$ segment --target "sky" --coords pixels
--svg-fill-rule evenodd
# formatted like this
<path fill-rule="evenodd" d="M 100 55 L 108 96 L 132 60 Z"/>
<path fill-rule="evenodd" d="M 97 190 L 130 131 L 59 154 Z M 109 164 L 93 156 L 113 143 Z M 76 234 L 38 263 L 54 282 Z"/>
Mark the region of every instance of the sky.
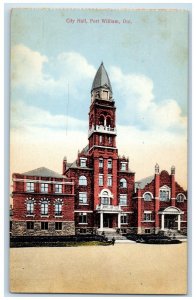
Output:
<path fill-rule="evenodd" d="M 124 154 L 129 157 L 130 169 L 136 172 L 136 180 L 153 174 L 155 163 L 159 163 L 161 169 L 165 169 L 169 172 L 172 165 L 176 165 L 176 178 L 183 187 L 187 187 L 187 125 L 188 77 L 188 15 L 186 11 L 150 11 L 110 10 L 16 9 L 12 11 L 11 26 L 11 172 L 24 172 L 38 167 L 45 166 L 58 172 L 62 171 L 62 159 L 66 155 L 69 162 L 75 160 L 78 151 L 87 145 L 88 125 L 88 117 L 91 87 L 96 71 L 103 60 L 112 85 L 114 99 L 117 109 L 117 144 L 120 155 Z M 103 19 L 115 19 L 117 23 L 103 23 Z"/>

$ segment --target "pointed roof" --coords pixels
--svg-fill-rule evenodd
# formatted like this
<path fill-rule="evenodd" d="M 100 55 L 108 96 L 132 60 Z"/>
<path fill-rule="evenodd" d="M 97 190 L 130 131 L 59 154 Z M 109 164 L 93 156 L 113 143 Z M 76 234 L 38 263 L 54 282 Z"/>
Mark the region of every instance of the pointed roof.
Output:
<path fill-rule="evenodd" d="M 106 87 L 112 91 L 112 88 L 109 77 L 105 68 L 103 62 L 102 62 L 95 76 L 92 86 L 91 91 L 94 89 L 102 87 Z"/>
<path fill-rule="evenodd" d="M 22 175 L 33 176 L 47 177 L 60 178 L 64 178 L 66 177 L 54 171 L 44 167 L 41 167 L 24 173 L 22 173 Z"/>

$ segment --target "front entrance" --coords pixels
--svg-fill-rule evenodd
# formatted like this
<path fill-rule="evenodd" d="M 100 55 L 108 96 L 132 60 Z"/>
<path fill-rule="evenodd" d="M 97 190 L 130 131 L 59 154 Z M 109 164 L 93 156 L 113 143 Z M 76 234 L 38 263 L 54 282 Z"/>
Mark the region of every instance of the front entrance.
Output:
<path fill-rule="evenodd" d="M 112 228 L 113 227 L 112 216 L 111 214 L 103 214 L 103 227 L 106 228 Z"/>
<path fill-rule="evenodd" d="M 168 229 L 177 229 L 177 221 L 176 223 L 177 219 L 177 216 L 175 215 L 165 215 L 165 222 L 164 227 Z"/>

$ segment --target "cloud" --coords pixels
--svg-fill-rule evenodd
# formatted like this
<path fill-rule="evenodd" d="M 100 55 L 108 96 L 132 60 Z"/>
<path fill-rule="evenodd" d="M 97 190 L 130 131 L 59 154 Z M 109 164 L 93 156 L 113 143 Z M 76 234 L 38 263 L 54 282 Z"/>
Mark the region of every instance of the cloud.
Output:
<path fill-rule="evenodd" d="M 39 92 L 52 95 L 57 96 L 63 93 L 67 90 L 67 85 L 69 82 L 70 88 L 70 92 L 76 97 L 82 92 L 83 86 L 88 85 L 86 81 L 93 77 L 96 71 L 94 67 L 88 63 L 86 59 L 78 53 L 74 52 L 62 52 L 56 57 L 48 57 L 21 44 L 12 47 L 11 62 L 12 67 L 11 70 L 12 86 L 13 88 L 20 87 L 24 88 L 32 93 Z M 79 86 L 81 90 L 78 90 Z M 81 97 L 77 98 L 81 100 Z"/>
<path fill-rule="evenodd" d="M 181 109 L 176 100 L 172 99 L 166 99 L 161 101 L 160 99 L 156 99 L 154 93 L 154 86 L 153 81 L 149 78 L 143 75 L 137 74 L 124 74 L 119 67 L 111 67 L 110 72 L 111 80 L 117 92 L 121 104 L 119 108 L 119 113 L 123 117 L 119 117 L 121 124 L 123 120 L 128 124 L 133 125 L 143 130 L 170 130 L 181 131 L 186 130 L 187 122 L 187 118 L 182 115 Z"/>
<path fill-rule="evenodd" d="M 27 131 L 36 128 L 40 129 L 40 132 L 45 128 L 56 130 L 65 130 L 74 131 L 72 130 L 81 131 L 87 131 L 87 122 L 77 119 L 73 117 L 57 114 L 52 114 L 48 111 L 31 105 L 27 105 L 24 101 L 18 101 L 12 102 L 11 109 L 11 128 L 18 129 L 22 131 Z"/>

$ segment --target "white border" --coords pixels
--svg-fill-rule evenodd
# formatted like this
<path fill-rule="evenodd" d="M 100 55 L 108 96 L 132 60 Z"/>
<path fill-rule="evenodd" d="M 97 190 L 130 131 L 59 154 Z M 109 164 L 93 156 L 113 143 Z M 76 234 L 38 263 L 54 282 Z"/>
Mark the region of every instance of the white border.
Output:
<path fill-rule="evenodd" d="M 151 0 L 151 4 L 144 0 L 142 0 L 143 4 L 135 3 L 130 4 L 130 1 L 126 1 L 120 5 L 117 1 L 108 0 L 106 5 L 104 0 L 100 1 L 95 1 L 98 3 L 93 4 L 88 1 L 83 2 L 80 0 L 73 0 L 71 5 L 66 1 L 58 0 L 58 4 L 54 4 L 54 2 L 50 0 L 42 0 L 41 4 L 39 0 L 28 0 L 19 2 L 15 1 L 1 0 L 0 5 L 0 27 L 3 34 L 4 30 L 4 4 L 8 4 L 14 6 L 35 6 L 36 3 L 40 7 L 45 7 L 49 5 L 57 7 L 63 5 L 71 7 L 80 7 L 81 5 L 84 7 L 110 7 L 115 5 L 118 8 L 128 7 L 131 8 L 135 8 L 149 6 L 146 8 L 152 8 L 156 6 L 156 8 L 185 8 L 186 10 L 188 4 L 193 4 L 192 12 L 193 30 L 196 28 L 195 13 L 195 5 L 194 1 L 179 0 L 169 4 L 166 2 L 155 1 Z M 0 189 L 1 193 L 0 209 L 1 217 L 0 216 L 1 224 L 2 232 L 8 233 L 6 228 L 7 222 L 6 217 L 4 222 L 4 206 L 7 208 L 6 202 L 2 200 L 7 198 L 7 187 L 9 186 L 8 169 L 8 138 L 7 134 L 8 130 L 7 116 L 5 113 L 5 123 L 4 120 L 4 113 L 7 109 L 8 104 L 5 105 L 5 111 L 4 110 L 4 105 L 3 101 L 4 97 L 4 74 L 3 70 L 4 66 L 4 34 L 0 35 L 1 42 L 0 46 L 1 52 L 0 64 L 1 68 L 0 76 L 2 84 L 0 90 L 1 95 L 0 108 L 0 136 L 3 137 L 5 132 L 5 143 L 0 147 L 1 159 L 0 163 L 1 185 Z M 1 298 L 18 296 L 17 294 L 9 294 L 7 289 L 8 285 L 8 269 L 8 245 L 5 237 L 5 252 L 7 253 L 4 260 L 4 248 L 2 247 L 4 240 L 3 234 L 1 234 L 1 245 L 0 250 L 1 266 L 5 265 L 5 269 L 1 268 L 1 281 L 0 294 Z M 191 191 L 192 178 L 195 179 L 195 167 L 192 170 L 190 165 L 195 166 L 196 164 L 195 157 L 191 157 L 191 153 L 196 153 L 195 141 L 194 134 L 192 134 L 193 139 L 191 144 L 191 135 L 189 135 L 189 198 L 190 200 L 191 193 L 194 200 L 195 190 Z M 193 102 L 190 106 L 190 114 L 189 118 L 191 126 L 191 115 L 195 113 L 196 109 L 196 99 L 194 89 L 193 92 Z M 190 293 L 191 275 L 189 268 L 189 297 L 193 298 L 195 295 L 195 288 L 192 292 L 192 297 Z M 195 209 L 195 201 L 192 202 L 192 208 L 189 200 L 189 216 Z M 195 40 L 195 31 L 192 36 L 193 40 L 193 53 L 196 53 Z M 36 297 L 41 299 L 45 294 L 42 295 L 28 294 L 28 297 Z M 58 298 L 67 295 L 62 295 L 48 294 L 48 297 Z M 192 132 L 196 125 L 196 118 L 192 117 Z M 192 257 L 190 239 L 189 240 L 189 261 Z M 161 299 L 173 299 L 173 296 L 162 296 Z M 132 298 L 140 299 L 144 296 L 129 296 Z M 191 223 L 189 226 L 189 238 L 192 231 L 190 227 Z M 193 81 L 195 78 L 195 69 L 193 69 Z M 122 300 L 124 297 L 116 296 L 114 297 Z M 6 52 L 8 51 L 7 42 L 8 36 L 6 40 Z M 195 266 L 195 258 L 193 258 L 192 265 Z M 27 298 L 25 293 L 19 297 Z M 195 228 L 195 219 L 193 219 L 193 228 Z M 193 58 L 193 67 L 196 63 L 194 57 Z M 67 296 L 72 298 L 79 299 L 79 297 Z M 9 69 L 9 67 L 5 61 L 5 67 Z M 174 298 L 181 299 L 181 295 Z M 195 269 L 192 277 L 195 278 Z M 3 282 L 4 274 L 6 283 Z M 101 297 L 106 299 L 106 295 Z M 195 240 L 193 245 L 195 249 Z M 6 91 L 6 95 L 8 95 L 8 91 Z M 84 295 L 82 297 L 90 297 Z M 2 227 L 5 223 L 5 228 Z M 158 299 L 158 296 L 154 297 Z M 4 161 L 5 163 L 5 169 L 4 166 Z"/>

